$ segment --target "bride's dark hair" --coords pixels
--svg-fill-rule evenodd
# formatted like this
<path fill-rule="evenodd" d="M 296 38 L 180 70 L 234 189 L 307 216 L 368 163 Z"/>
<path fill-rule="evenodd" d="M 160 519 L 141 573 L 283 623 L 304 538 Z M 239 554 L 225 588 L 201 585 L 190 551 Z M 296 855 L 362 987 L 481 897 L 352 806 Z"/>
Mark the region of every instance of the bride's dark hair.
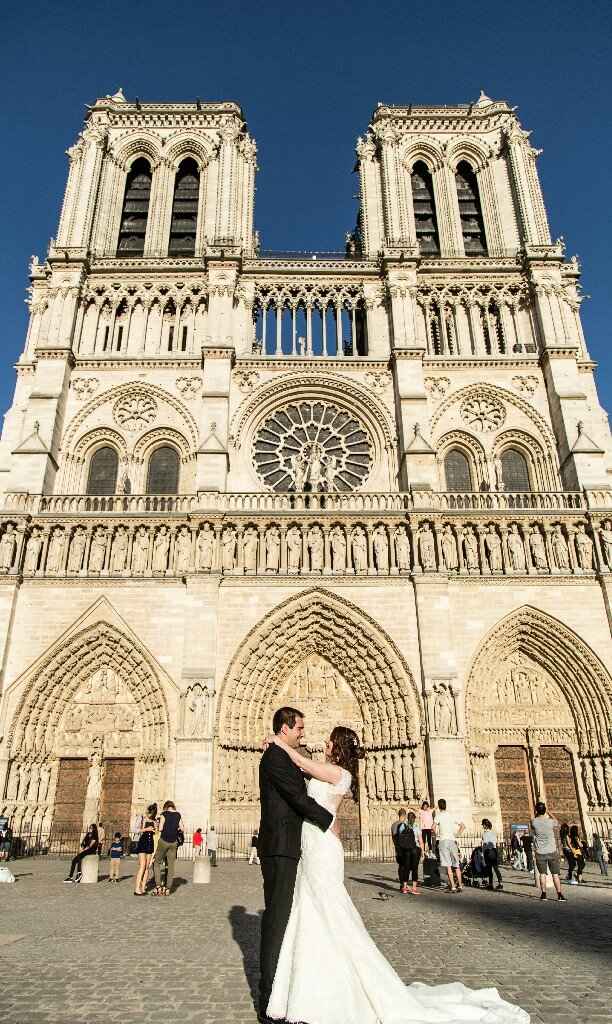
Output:
<path fill-rule="evenodd" d="M 351 774 L 352 780 L 351 790 L 354 799 L 357 800 L 358 788 L 358 760 L 365 756 L 356 733 L 350 727 L 338 726 L 331 731 L 330 739 L 332 746 L 330 757 L 331 762 L 345 769 Z"/>

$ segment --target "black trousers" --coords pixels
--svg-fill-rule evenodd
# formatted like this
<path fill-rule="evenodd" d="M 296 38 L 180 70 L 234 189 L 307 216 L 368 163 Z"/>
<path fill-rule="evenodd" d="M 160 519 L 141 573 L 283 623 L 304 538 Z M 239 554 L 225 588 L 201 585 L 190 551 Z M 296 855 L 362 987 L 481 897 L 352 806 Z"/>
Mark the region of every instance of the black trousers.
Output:
<path fill-rule="evenodd" d="M 97 853 L 97 848 L 83 850 L 72 859 L 69 875 L 68 877 L 72 878 L 77 867 L 80 869 L 82 860 L 88 855 L 92 855 Z"/>
<path fill-rule="evenodd" d="M 483 850 L 488 878 L 488 883 L 491 887 L 493 884 L 493 872 L 495 872 L 498 882 L 501 886 L 502 882 L 502 878 L 498 864 L 498 857 L 497 850 L 487 849 Z"/>
<path fill-rule="evenodd" d="M 264 908 L 261 925 L 260 966 L 260 1014 L 265 1017 L 281 948 L 292 906 L 298 861 L 286 857 L 275 856 L 261 858 L 261 865 L 264 887 Z"/>
<path fill-rule="evenodd" d="M 418 883 L 418 871 L 421 855 L 421 849 L 418 847 L 408 849 L 400 850 L 398 863 L 399 869 L 399 880 L 401 884 L 407 884 L 412 881 L 414 883 Z"/>

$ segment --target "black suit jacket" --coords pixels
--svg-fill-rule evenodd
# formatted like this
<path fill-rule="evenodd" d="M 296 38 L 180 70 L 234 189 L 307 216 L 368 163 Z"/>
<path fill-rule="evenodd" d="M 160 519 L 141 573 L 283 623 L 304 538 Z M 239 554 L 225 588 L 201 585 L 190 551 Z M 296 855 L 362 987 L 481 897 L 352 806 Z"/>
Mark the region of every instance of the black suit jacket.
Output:
<path fill-rule="evenodd" d="M 303 821 L 308 820 L 325 832 L 333 822 L 333 815 L 308 795 L 303 774 L 293 763 L 287 754 L 275 744 L 271 744 L 262 756 L 259 769 L 261 819 L 259 831 L 258 851 L 259 857 L 280 856 L 298 860 L 301 854 L 301 830 Z"/>

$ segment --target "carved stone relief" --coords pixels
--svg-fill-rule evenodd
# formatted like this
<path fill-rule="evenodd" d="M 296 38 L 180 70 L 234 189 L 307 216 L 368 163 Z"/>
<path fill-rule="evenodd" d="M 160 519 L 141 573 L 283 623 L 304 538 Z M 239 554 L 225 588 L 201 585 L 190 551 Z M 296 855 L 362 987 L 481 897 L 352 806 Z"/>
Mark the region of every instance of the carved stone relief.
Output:
<path fill-rule="evenodd" d="M 112 668 L 102 667 L 91 675 L 80 687 L 65 711 L 57 733 L 56 752 L 64 756 L 89 756 L 96 744 L 100 746 L 105 756 L 138 752 L 141 746 L 140 729 L 140 717 L 134 698 Z"/>
<path fill-rule="evenodd" d="M 460 413 L 462 419 L 471 428 L 479 432 L 488 432 L 498 429 L 503 423 L 505 419 L 505 410 L 501 402 L 488 396 L 472 397 L 466 399 L 461 406 Z"/>
<path fill-rule="evenodd" d="M 150 424 L 154 421 L 157 415 L 157 403 L 153 397 L 145 393 L 136 393 L 123 396 L 117 401 L 113 409 L 113 417 L 119 425 L 130 431 L 137 431 Z"/>
<path fill-rule="evenodd" d="M 212 678 L 193 681 L 181 698 L 182 710 L 182 731 L 184 736 L 191 739 L 202 739 L 211 737 L 213 732 L 213 711 L 215 691 L 214 682 Z"/>
<path fill-rule="evenodd" d="M 472 727 L 479 730 L 488 729 L 551 727 L 571 727 L 573 723 L 571 712 L 559 687 L 545 671 L 520 652 L 514 652 L 509 658 L 501 658 L 497 665 L 491 665 L 477 686 L 471 688 L 469 714 Z"/>

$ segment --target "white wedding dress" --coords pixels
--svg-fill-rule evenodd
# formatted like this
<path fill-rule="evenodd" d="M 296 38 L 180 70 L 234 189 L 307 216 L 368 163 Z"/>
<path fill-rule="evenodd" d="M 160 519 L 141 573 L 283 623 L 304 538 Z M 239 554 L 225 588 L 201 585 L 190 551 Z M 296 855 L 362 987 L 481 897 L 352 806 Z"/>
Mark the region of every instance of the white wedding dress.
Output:
<path fill-rule="evenodd" d="M 324 832 L 305 821 L 302 831 L 302 855 L 298 868 L 293 904 L 281 951 L 267 1012 L 270 1018 L 312 1024 L 462 1024 L 528 1024 L 529 1016 L 525 1011 L 502 1000 L 496 989 L 470 990 L 460 983 L 429 986 L 417 982 L 405 985 L 371 939 L 344 885 L 344 854 L 340 841 L 331 831 Z M 308 794 L 333 813 L 350 789 L 352 776 L 342 769 L 342 777 L 336 786 L 311 779 L 308 786 Z"/>

